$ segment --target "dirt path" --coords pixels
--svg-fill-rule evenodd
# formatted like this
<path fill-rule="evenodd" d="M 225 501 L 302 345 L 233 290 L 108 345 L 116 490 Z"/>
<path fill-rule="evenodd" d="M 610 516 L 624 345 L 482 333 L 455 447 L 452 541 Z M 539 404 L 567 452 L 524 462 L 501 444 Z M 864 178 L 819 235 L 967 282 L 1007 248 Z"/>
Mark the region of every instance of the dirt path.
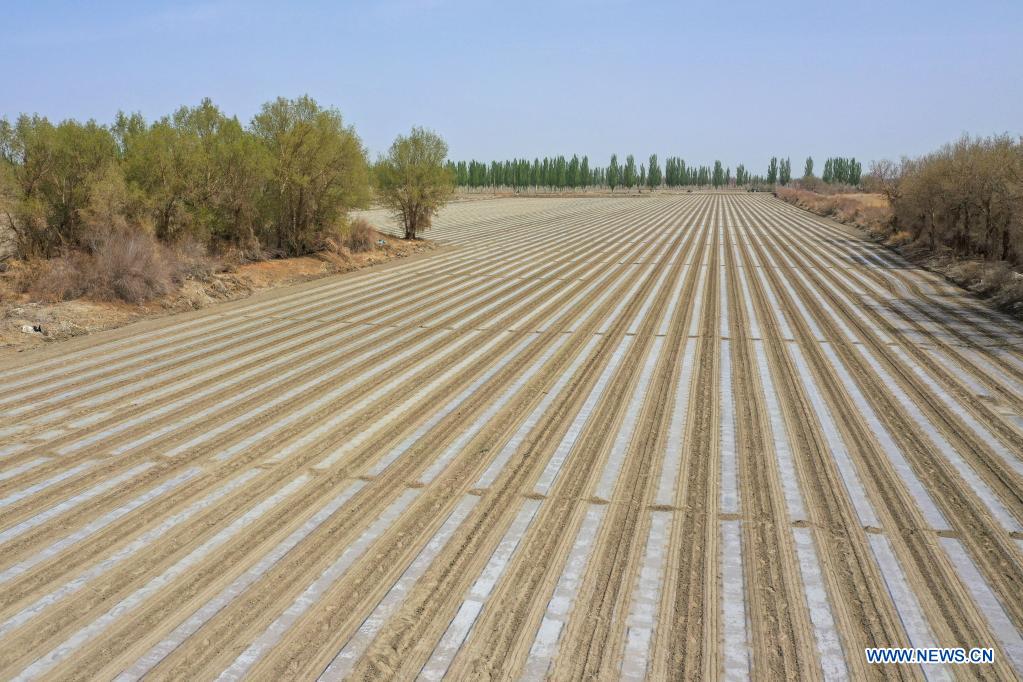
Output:
<path fill-rule="evenodd" d="M 682 679 L 1023 677 L 1023 329 L 878 247 L 766 195 L 695 194 L 669 197 L 492 200 L 457 203 L 439 217 L 431 235 L 449 248 L 407 262 L 267 293 L 245 301 L 82 339 L 0 366 L 0 679 L 213 679 L 569 678 Z M 993 647 L 996 663 L 981 666 L 868 665 L 864 647 Z"/>

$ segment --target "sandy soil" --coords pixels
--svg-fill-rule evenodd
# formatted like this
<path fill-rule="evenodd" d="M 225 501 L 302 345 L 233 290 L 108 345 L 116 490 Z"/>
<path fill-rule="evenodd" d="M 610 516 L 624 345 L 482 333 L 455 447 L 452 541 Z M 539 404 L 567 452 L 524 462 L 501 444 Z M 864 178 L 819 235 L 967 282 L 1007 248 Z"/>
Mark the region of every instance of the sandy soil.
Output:
<path fill-rule="evenodd" d="M 28 295 L 15 293 L 13 270 L 0 276 L 0 357 L 12 350 L 22 351 L 55 341 L 59 341 L 171 313 L 202 309 L 213 304 L 245 298 L 258 291 L 321 278 L 329 275 L 353 271 L 428 251 L 434 246 L 426 241 L 412 243 L 388 237 L 386 247 L 375 251 L 350 255 L 344 258 L 331 257 L 327 255 L 292 258 L 243 264 L 225 272 L 214 273 L 201 280 L 187 279 L 178 291 L 156 300 L 137 305 L 116 301 L 99 301 L 84 299 L 60 302 L 43 302 L 31 300 Z"/>
<path fill-rule="evenodd" d="M 387 266 L 261 294 L 243 301 L 70 341 L 11 361 L 0 379 L 0 677 L 26 679 L 468 679 L 913 678 L 951 675 L 1018 679 L 1023 665 L 1023 328 L 872 243 L 767 195 L 719 194 L 648 199 L 525 199 L 457 203 L 440 216 L 431 235 L 452 248 Z M 951 669 L 866 665 L 864 646 L 993 646 L 995 665 Z"/>

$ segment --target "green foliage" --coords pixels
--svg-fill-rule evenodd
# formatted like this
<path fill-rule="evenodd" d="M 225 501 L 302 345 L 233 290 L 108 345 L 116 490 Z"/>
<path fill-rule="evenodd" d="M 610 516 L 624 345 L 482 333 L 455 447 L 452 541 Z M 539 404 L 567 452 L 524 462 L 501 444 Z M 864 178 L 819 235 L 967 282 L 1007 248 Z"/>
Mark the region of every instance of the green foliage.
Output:
<path fill-rule="evenodd" d="M 647 185 L 652 189 L 662 186 L 662 173 L 658 162 L 658 158 L 656 154 L 651 154 L 649 158 L 647 177 Z"/>
<path fill-rule="evenodd" d="M 269 151 L 259 138 L 243 128 L 236 118 L 227 118 L 208 98 L 194 108 L 184 107 L 148 126 L 140 116 L 120 114 L 114 126 L 122 151 L 125 177 L 140 198 L 137 209 L 142 223 L 153 227 L 160 238 L 172 240 L 188 236 L 205 243 L 226 242 L 252 242 L 261 237 L 269 243 L 283 244 L 271 230 L 260 229 L 261 210 L 260 201 L 269 187 L 273 166 Z"/>
<path fill-rule="evenodd" d="M 769 164 L 767 174 L 767 184 L 773 185 L 777 183 L 778 179 L 778 161 L 777 157 L 772 157 Z"/>
<path fill-rule="evenodd" d="M 714 163 L 712 178 L 712 183 L 715 188 L 718 188 L 724 185 L 725 176 L 724 175 L 724 170 L 722 164 L 718 159 Z"/>
<path fill-rule="evenodd" d="M 833 157 L 826 160 L 822 177 L 823 182 L 830 184 L 845 184 L 857 186 L 861 183 L 862 165 L 854 158 Z"/>
<path fill-rule="evenodd" d="M 624 165 L 619 163 L 617 155 L 613 154 L 607 167 L 592 167 L 587 156 L 573 155 L 570 160 L 563 156 L 536 158 L 531 162 L 526 159 L 486 162 L 474 161 L 447 164 L 454 174 L 458 186 L 470 189 L 497 188 L 519 191 L 529 188 L 536 190 L 555 191 L 604 186 L 612 191 L 623 185 L 630 189 L 636 186 L 654 188 L 665 186 L 671 188 L 702 186 L 723 186 L 732 184 L 732 172 L 722 166 L 716 169 L 711 166 L 688 166 L 682 158 L 670 156 L 666 158 L 662 169 L 658 155 L 651 154 L 647 163 L 637 166 L 634 156 L 628 154 Z M 736 167 L 734 179 L 737 185 L 751 184 L 753 178 L 742 164 Z"/>
<path fill-rule="evenodd" d="M 638 176 L 635 160 L 633 155 L 629 154 L 626 158 L 626 162 L 622 174 L 622 181 L 625 187 L 630 190 L 637 184 Z"/>
<path fill-rule="evenodd" d="M 69 120 L 54 126 L 44 117 L 21 115 L 12 125 L 5 120 L 0 127 L 0 155 L 17 192 L 13 214 L 20 249 L 25 255 L 48 256 L 60 248 L 80 245 L 83 241 L 81 211 L 88 203 L 91 179 L 117 159 L 117 145 L 110 131 L 90 120 L 84 124 Z"/>
<path fill-rule="evenodd" d="M 339 223 L 350 209 L 367 205 L 370 197 L 367 159 L 360 140 L 351 127 L 345 127 L 338 110 L 321 108 L 309 96 L 293 100 L 281 98 L 266 104 L 252 122 L 253 133 L 264 146 L 270 158 L 270 181 L 263 196 L 269 235 L 285 253 L 303 253 L 315 248 L 319 232 Z"/>
<path fill-rule="evenodd" d="M 804 172 L 803 177 L 807 179 L 812 178 L 813 176 L 814 161 L 813 161 L 812 157 L 807 157 L 804 167 Z"/>
<path fill-rule="evenodd" d="M 336 110 L 322 108 L 309 98 L 268 102 L 247 129 L 236 118 L 226 116 L 208 99 L 150 123 L 138 114 L 119 114 L 112 126 L 67 121 L 54 125 L 41 116 L 21 116 L 13 123 L 0 120 L 0 165 L 13 190 L 5 203 L 5 216 L 16 232 L 21 255 L 49 257 L 66 248 L 91 248 L 103 233 L 114 231 L 151 232 L 164 242 L 186 238 L 211 246 L 234 244 L 257 248 L 269 247 L 284 255 L 304 253 L 318 245 L 320 233 L 337 228 L 351 208 L 367 205 L 370 196 L 368 166 L 360 140 Z"/>
<path fill-rule="evenodd" d="M 743 164 L 739 164 L 736 169 L 736 185 L 741 186 L 750 184 L 750 178 L 748 172 Z"/>
<path fill-rule="evenodd" d="M 379 197 L 401 220 L 404 226 L 406 239 L 413 239 L 430 226 L 432 218 L 450 197 L 455 188 L 455 178 L 444 163 L 448 148 L 443 139 L 435 133 L 421 128 L 413 128 L 408 136 L 398 136 L 390 148 L 388 155 L 378 161 L 374 169 Z M 511 167 L 497 170 L 508 180 L 512 180 Z"/>
<path fill-rule="evenodd" d="M 620 170 L 616 154 L 612 154 L 609 163 L 606 174 L 606 183 L 610 188 L 612 193 L 620 181 Z"/>
<path fill-rule="evenodd" d="M 676 157 L 668 157 L 665 162 L 665 176 L 664 181 L 667 186 L 673 188 L 678 187 L 682 185 L 682 179 L 684 175 L 684 161 Z"/>

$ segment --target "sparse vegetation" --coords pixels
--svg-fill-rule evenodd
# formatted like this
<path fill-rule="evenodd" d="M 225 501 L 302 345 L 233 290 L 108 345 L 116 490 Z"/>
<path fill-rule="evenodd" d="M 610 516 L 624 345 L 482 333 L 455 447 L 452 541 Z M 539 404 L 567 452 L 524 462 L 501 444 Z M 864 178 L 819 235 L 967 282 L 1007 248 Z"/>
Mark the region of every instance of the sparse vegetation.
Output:
<path fill-rule="evenodd" d="M 832 193 L 828 194 L 795 187 L 778 187 L 775 193 L 781 199 L 822 216 L 830 217 L 840 222 L 857 226 L 874 233 L 885 230 L 891 215 L 887 202 L 883 195 L 860 193 Z"/>

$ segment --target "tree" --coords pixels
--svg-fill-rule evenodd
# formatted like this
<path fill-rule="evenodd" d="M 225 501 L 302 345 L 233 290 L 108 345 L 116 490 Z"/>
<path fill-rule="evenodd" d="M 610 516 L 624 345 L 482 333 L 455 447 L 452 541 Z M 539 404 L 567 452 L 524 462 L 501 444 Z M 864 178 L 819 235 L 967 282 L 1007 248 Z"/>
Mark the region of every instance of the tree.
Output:
<path fill-rule="evenodd" d="M 89 193 L 87 202 L 79 212 L 79 216 L 93 237 L 97 239 L 101 236 L 111 232 L 125 232 L 128 228 L 128 216 L 130 212 L 131 197 L 122 171 L 118 163 L 112 162 L 95 173 L 89 183 Z"/>
<path fill-rule="evenodd" d="M 772 157 L 770 161 L 767 173 L 767 183 L 773 185 L 777 183 L 778 177 L 778 161 L 777 157 Z"/>
<path fill-rule="evenodd" d="M 789 158 L 781 160 L 779 168 L 779 180 L 781 185 L 787 185 L 791 179 L 791 162 Z"/>
<path fill-rule="evenodd" d="M 311 97 L 306 96 L 293 100 L 281 98 L 266 104 L 253 120 L 251 129 L 269 152 L 271 182 L 264 198 L 268 213 L 267 218 L 277 247 L 288 254 L 305 253 L 317 247 L 318 233 L 335 227 L 351 209 L 366 206 L 370 197 L 368 165 L 362 144 L 352 128 L 344 125 L 339 111 L 321 108 Z"/>
<path fill-rule="evenodd" d="M 0 160 L 8 164 L 9 180 L 16 189 L 15 222 L 18 227 L 19 248 L 23 255 L 52 256 L 60 247 L 75 247 L 83 245 L 85 237 L 81 212 L 89 202 L 90 183 L 117 159 L 117 144 L 109 129 L 92 121 L 81 123 L 70 120 L 54 125 L 44 117 L 21 115 L 12 126 L 5 120 L 0 123 Z"/>
<path fill-rule="evenodd" d="M 851 185 L 857 186 L 860 184 L 862 171 L 862 165 L 854 158 L 850 159 L 847 182 Z"/>
<path fill-rule="evenodd" d="M 813 178 L 813 171 L 814 163 L 812 157 L 807 157 L 805 162 L 803 178 L 808 179 Z"/>
<path fill-rule="evenodd" d="M 383 203 L 389 207 L 403 223 L 405 239 L 415 239 L 423 231 L 429 228 L 433 217 L 448 200 L 454 190 L 454 179 L 444 165 L 448 148 L 444 140 L 434 132 L 414 127 L 408 136 L 398 136 L 390 148 L 388 155 L 377 162 L 375 169 L 378 193 Z"/>
<path fill-rule="evenodd" d="M 649 158 L 647 177 L 647 183 L 651 190 L 661 185 L 662 181 L 662 173 L 658 162 L 658 158 L 656 154 L 651 154 Z"/>
<path fill-rule="evenodd" d="M 725 178 L 722 164 L 719 160 L 715 160 L 714 165 L 712 179 L 712 183 L 715 188 L 721 187 L 724 183 Z"/>
<path fill-rule="evenodd" d="M 18 192 L 13 176 L 13 172 L 8 164 L 0 160 L 0 263 L 19 251 L 18 236 L 18 224 L 15 217 L 18 203 Z M 1 128 L 5 121 L 0 121 Z"/>
<path fill-rule="evenodd" d="M 899 164 L 887 159 L 882 159 L 871 163 L 867 183 L 869 190 L 884 195 L 890 205 L 894 205 L 902 196 L 899 187 L 904 164 Z"/>
<path fill-rule="evenodd" d="M 612 154 L 606 174 L 606 181 L 612 193 L 619 183 L 620 175 L 620 170 L 616 154 Z"/>
<path fill-rule="evenodd" d="M 1023 264 L 1023 140 L 1005 135 L 982 139 L 965 136 L 933 153 L 917 159 L 904 159 L 898 164 L 887 161 L 875 162 L 866 181 L 870 189 L 884 193 L 890 200 L 893 215 L 892 229 L 906 231 L 919 243 L 925 243 L 933 250 L 941 246 L 960 256 L 1007 262 L 1011 265 Z M 999 296 L 1012 290 L 1006 287 Z"/>
<path fill-rule="evenodd" d="M 637 171 L 634 156 L 630 154 L 626 156 L 626 161 L 623 172 L 623 183 L 630 191 L 637 183 Z"/>
<path fill-rule="evenodd" d="M 743 164 L 739 164 L 736 169 L 736 185 L 741 186 L 747 184 L 749 180 L 747 172 Z"/>

